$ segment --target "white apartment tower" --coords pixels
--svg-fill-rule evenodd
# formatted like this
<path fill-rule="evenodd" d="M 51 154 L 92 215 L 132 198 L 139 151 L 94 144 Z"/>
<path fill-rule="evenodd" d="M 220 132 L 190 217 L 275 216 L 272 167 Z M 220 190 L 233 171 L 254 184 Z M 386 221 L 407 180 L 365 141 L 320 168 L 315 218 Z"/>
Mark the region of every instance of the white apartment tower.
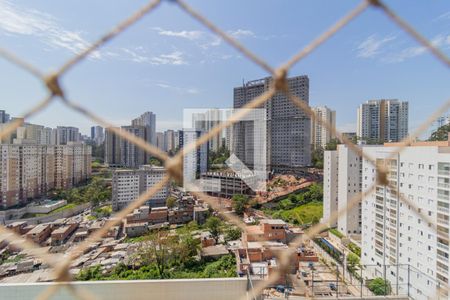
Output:
<path fill-rule="evenodd" d="M 161 181 L 166 173 L 165 168 L 154 166 L 144 165 L 137 169 L 127 169 L 116 170 L 113 172 L 112 185 L 112 206 L 115 211 L 121 210 L 139 197 L 139 195 L 143 193 Z M 147 204 L 151 207 L 158 207 L 165 206 L 169 191 L 169 187 L 167 184 L 150 198 L 147 200 Z"/>
<path fill-rule="evenodd" d="M 361 234 L 361 201 L 350 208 L 350 202 L 361 194 L 361 171 L 362 163 L 360 155 L 344 144 L 339 144 L 336 151 L 324 151 L 324 199 L 323 218 L 326 219 L 334 212 L 338 210 L 346 211 L 338 217 L 337 222 L 333 222 L 328 225 L 331 227 L 336 227 L 341 232 L 346 235 Z"/>
<path fill-rule="evenodd" d="M 183 160 L 183 176 L 185 182 L 194 182 L 194 180 L 200 178 L 200 175 L 208 171 L 208 142 L 201 144 L 196 150 L 184 153 Z M 180 136 L 179 144 L 181 149 L 186 145 L 196 142 L 199 137 L 203 134 L 201 131 L 190 130 L 185 130 L 180 132 L 179 138 Z"/>
<path fill-rule="evenodd" d="M 324 151 L 324 165 L 323 169 L 324 173 L 323 188 L 323 219 L 328 220 L 332 213 L 338 211 L 338 154 L 337 149 L 333 151 Z M 330 227 L 337 227 L 337 219 L 336 221 L 326 223 Z"/>
<path fill-rule="evenodd" d="M 337 136 L 330 131 L 322 123 L 330 124 L 332 128 L 336 128 L 336 111 L 332 110 L 326 106 L 320 106 L 318 107 L 314 107 L 311 109 L 315 112 L 316 118 L 311 120 L 311 143 L 316 149 L 320 148 L 324 149 L 327 143 L 328 143 Z"/>
<path fill-rule="evenodd" d="M 380 100 L 371 100 L 360 105 L 357 111 L 357 136 L 366 140 L 377 143 L 388 142 L 398 142 L 408 136 L 408 102 L 391 99 L 384 99 Z"/>
<path fill-rule="evenodd" d="M 344 209 L 345 211 L 338 219 L 338 230 L 347 235 L 354 234 L 361 234 L 361 201 L 350 209 L 350 202 L 361 194 L 361 170 L 362 164 L 361 157 L 356 153 L 345 145 L 337 145 L 338 159 L 338 210 Z"/>
<path fill-rule="evenodd" d="M 397 153 L 395 144 L 387 144 L 375 147 L 364 147 L 364 152 L 376 159 L 377 165 L 384 165 L 388 171 L 388 181 L 393 188 L 377 185 L 375 191 L 363 199 L 362 249 L 361 264 L 376 265 L 372 268 L 366 268 L 364 277 L 369 278 L 386 276 L 393 286 L 398 284 L 400 290 L 404 293 L 407 288 L 412 299 L 438 299 L 437 286 L 447 287 L 449 282 L 449 244 L 450 171 L 450 142 L 417 142 Z M 370 162 L 363 160 L 363 185 L 366 189 L 376 181 L 377 170 Z M 419 217 L 413 206 L 432 220 L 432 224 Z M 408 200 L 414 205 L 410 205 L 401 201 L 400 196 Z M 433 228 L 436 224 L 437 234 Z M 448 298 L 441 295 L 440 299 Z"/>

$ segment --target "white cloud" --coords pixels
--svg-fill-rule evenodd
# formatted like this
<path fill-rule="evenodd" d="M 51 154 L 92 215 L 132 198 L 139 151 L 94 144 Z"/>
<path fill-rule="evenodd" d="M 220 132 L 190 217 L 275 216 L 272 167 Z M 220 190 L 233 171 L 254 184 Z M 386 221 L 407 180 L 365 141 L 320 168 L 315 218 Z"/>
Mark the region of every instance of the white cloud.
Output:
<path fill-rule="evenodd" d="M 184 54 L 180 51 L 173 51 L 173 52 L 166 54 L 162 54 L 150 58 L 150 63 L 156 65 L 167 65 L 165 64 L 174 65 L 183 65 L 188 63 L 183 59 Z"/>
<path fill-rule="evenodd" d="M 35 37 L 47 45 L 53 48 L 69 50 L 71 52 L 77 54 L 88 48 L 90 44 L 83 38 L 81 31 L 75 31 L 67 30 L 57 23 L 56 18 L 51 15 L 39 11 L 18 6 L 7 0 L 0 0 L 0 30 L 9 35 L 26 35 Z M 94 58 L 101 58 L 100 52 L 94 50 L 90 56 Z"/>
<path fill-rule="evenodd" d="M 166 30 L 159 27 L 152 28 L 157 31 L 159 35 L 166 36 L 177 37 L 187 39 L 192 41 L 193 40 L 197 40 L 203 37 L 205 33 L 201 31 L 192 30 L 190 31 L 187 30 L 177 31 Z"/>
<path fill-rule="evenodd" d="M 200 92 L 197 88 L 191 87 L 180 87 L 172 85 L 166 82 L 161 82 L 163 81 L 159 82 L 156 82 L 155 85 L 161 88 L 177 92 L 179 94 L 185 95 L 186 94 L 195 95 L 200 93 Z"/>
<path fill-rule="evenodd" d="M 449 11 L 447 12 L 446 12 L 438 16 L 434 19 L 432 20 L 435 21 L 440 21 L 450 19 L 450 11 Z"/>
<path fill-rule="evenodd" d="M 250 37 L 256 37 L 255 33 L 253 31 L 245 29 L 236 29 L 238 30 L 228 31 L 228 34 L 235 38 Z"/>
<path fill-rule="evenodd" d="M 135 47 L 134 49 L 126 48 L 121 48 L 121 50 L 128 56 L 124 59 L 130 60 L 137 63 L 147 63 L 153 65 L 184 65 L 188 63 L 184 58 L 184 53 L 176 50 L 166 54 L 153 55 L 149 55 L 146 50 L 142 47 Z"/>
<path fill-rule="evenodd" d="M 423 46 L 413 46 L 404 49 L 397 53 L 393 53 L 387 56 L 382 59 L 383 62 L 392 63 L 396 63 L 405 61 L 405 60 L 419 56 L 429 51 Z M 432 39 L 431 42 L 432 45 L 438 48 L 448 49 L 450 46 L 450 35 L 439 34 Z"/>
<path fill-rule="evenodd" d="M 368 37 L 365 40 L 359 44 L 356 50 L 358 51 L 357 56 L 363 58 L 370 58 L 374 57 L 383 52 L 383 51 L 382 47 L 386 45 L 388 43 L 396 39 L 396 37 L 394 36 L 388 36 L 383 38 L 379 38 L 378 39 L 376 35 L 372 35 Z"/>

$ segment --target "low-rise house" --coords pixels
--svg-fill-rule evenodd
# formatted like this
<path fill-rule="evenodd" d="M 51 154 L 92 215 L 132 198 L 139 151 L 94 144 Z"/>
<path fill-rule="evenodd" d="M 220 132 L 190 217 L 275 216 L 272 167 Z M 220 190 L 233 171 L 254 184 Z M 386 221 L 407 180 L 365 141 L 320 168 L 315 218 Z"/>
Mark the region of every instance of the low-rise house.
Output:
<path fill-rule="evenodd" d="M 229 254 L 229 252 L 225 245 L 214 245 L 208 247 L 202 248 L 201 252 L 201 256 L 205 258 L 214 258 L 216 259 L 222 256 Z"/>
<path fill-rule="evenodd" d="M 169 211 L 168 218 L 169 223 L 172 224 L 184 224 L 189 222 L 193 220 L 193 210 L 194 212 L 193 206 L 186 206 L 188 207 L 174 209 Z"/>
<path fill-rule="evenodd" d="M 197 223 L 201 225 L 205 223 L 210 214 L 208 207 L 200 206 L 199 207 L 198 205 L 194 207 L 194 219 Z"/>
<path fill-rule="evenodd" d="M 127 224 L 124 226 L 125 232 L 128 237 L 134 237 L 141 236 L 147 233 L 148 231 L 148 224 L 147 222 L 144 222 L 140 223 L 135 223 Z"/>
<path fill-rule="evenodd" d="M 244 232 L 243 237 L 243 243 L 249 242 L 260 241 L 277 241 L 285 243 L 287 242 L 287 229 L 288 229 L 287 225 L 284 221 L 277 219 L 262 219 L 259 225 L 248 226 L 246 231 Z"/>
<path fill-rule="evenodd" d="M 168 209 L 165 205 L 164 207 L 156 207 L 151 209 L 149 216 L 149 223 L 152 224 L 156 224 L 168 222 Z"/>
<path fill-rule="evenodd" d="M 40 244 L 44 243 L 50 236 L 51 234 L 51 225 L 49 224 L 39 224 L 31 230 L 26 234 L 27 238 L 28 238 L 34 241 L 35 243 Z"/>
<path fill-rule="evenodd" d="M 51 233 L 51 245 L 53 246 L 62 245 L 76 229 L 77 229 L 78 225 L 77 223 L 73 223 L 58 228 Z"/>
<path fill-rule="evenodd" d="M 149 221 L 149 217 L 150 207 L 148 206 L 141 206 L 141 207 L 134 209 L 135 210 L 131 213 L 126 216 L 127 224 L 136 223 L 148 222 Z"/>
<path fill-rule="evenodd" d="M 25 221 L 16 221 L 18 222 L 14 222 L 7 225 L 7 228 L 11 230 L 20 235 L 25 234 L 26 232 L 27 222 Z"/>

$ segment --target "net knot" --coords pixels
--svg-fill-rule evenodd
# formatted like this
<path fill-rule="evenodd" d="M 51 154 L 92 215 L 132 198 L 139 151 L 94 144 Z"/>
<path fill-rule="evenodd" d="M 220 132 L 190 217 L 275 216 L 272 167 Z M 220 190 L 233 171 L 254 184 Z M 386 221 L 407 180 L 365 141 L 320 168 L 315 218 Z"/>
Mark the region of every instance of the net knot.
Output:
<path fill-rule="evenodd" d="M 276 70 L 274 76 L 274 86 L 277 91 L 286 91 L 288 90 L 287 75 L 287 69 L 283 68 L 279 68 L 281 69 Z"/>
<path fill-rule="evenodd" d="M 165 161 L 165 166 L 166 170 L 170 177 L 174 178 L 177 182 L 181 183 L 183 180 L 183 172 L 182 157 L 178 156 L 173 156 L 175 157 L 170 158 Z"/>
<path fill-rule="evenodd" d="M 45 79 L 45 83 L 47 87 L 51 92 L 53 95 L 62 97 L 63 96 L 63 92 L 60 86 L 59 82 L 59 78 L 57 74 L 55 73 L 48 75 Z"/>

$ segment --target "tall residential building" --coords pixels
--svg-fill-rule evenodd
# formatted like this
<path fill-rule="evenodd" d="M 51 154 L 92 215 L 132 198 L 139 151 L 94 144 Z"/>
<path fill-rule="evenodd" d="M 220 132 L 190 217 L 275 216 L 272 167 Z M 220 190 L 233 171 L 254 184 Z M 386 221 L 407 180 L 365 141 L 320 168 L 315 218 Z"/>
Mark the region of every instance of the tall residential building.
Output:
<path fill-rule="evenodd" d="M 59 126 L 56 127 L 58 128 L 53 129 L 52 134 L 52 139 L 51 143 L 55 145 L 65 145 L 69 143 L 70 142 L 79 142 L 80 140 L 80 136 L 79 129 L 75 127 Z"/>
<path fill-rule="evenodd" d="M 166 172 L 164 168 L 155 166 L 143 165 L 139 169 L 127 170 L 116 170 L 113 172 L 112 185 L 112 204 L 113 210 L 117 211 L 122 209 L 135 200 L 143 193 L 162 180 Z M 166 206 L 166 201 L 169 191 L 169 187 L 168 184 L 161 189 L 151 198 L 147 200 L 147 204 L 151 207 L 157 207 Z"/>
<path fill-rule="evenodd" d="M 0 110 L 0 124 L 7 123 L 10 121 L 10 116 L 11 115 L 7 114 L 5 110 Z"/>
<path fill-rule="evenodd" d="M 167 152 L 176 150 L 175 149 L 175 134 L 174 130 L 166 130 L 164 133 L 164 145 L 163 149 Z"/>
<path fill-rule="evenodd" d="M 447 299 L 447 296 L 439 297 L 436 293 L 436 286 L 447 287 L 449 282 L 450 237 L 449 232 L 450 208 L 450 142 L 418 142 L 411 145 L 398 152 L 397 148 L 400 144 L 391 143 L 384 146 L 364 147 L 363 151 L 375 159 L 377 165 L 384 165 L 388 172 L 388 179 L 392 188 L 377 184 L 375 191 L 363 198 L 362 243 L 361 263 L 375 266 L 370 268 L 365 268 L 363 276 L 367 278 L 386 277 L 392 284 L 396 284 L 404 294 L 407 289 L 412 299 Z M 370 162 L 364 159 L 362 176 L 364 190 L 376 182 L 377 170 Z M 432 220 L 432 225 L 417 215 L 416 208 L 422 213 Z M 400 196 L 412 202 L 417 208 L 400 200 Z M 433 227 L 436 223 L 437 234 Z"/>
<path fill-rule="evenodd" d="M 323 169 L 324 173 L 323 186 L 323 219 L 325 220 L 329 219 L 332 213 L 338 211 L 338 171 L 339 173 L 338 164 L 338 150 L 332 151 L 324 151 L 324 164 Z M 326 224 L 330 227 L 337 227 L 337 221 Z"/>
<path fill-rule="evenodd" d="M 142 126 L 147 127 L 147 132 L 148 136 L 146 140 L 150 143 L 154 145 L 156 145 L 156 115 L 153 113 L 148 111 L 148 112 L 143 113 L 142 115 L 137 118 L 132 120 L 131 125 L 134 126 Z"/>
<path fill-rule="evenodd" d="M 121 143 L 120 145 L 121 138 L 113 132 L 111 128 L 106 128 L 105 131 L 105 164 L 110 165 L 108 166 L 114 167 L 121 166 L 121 150 L 120 152 Z M 116 129 L 120 129 L 117 126 Z"/>
<path fill-rule="evenodd" d="M 105 132 L 105 163 L 112 167 L 122 167 L 137 168 L 148 163 L 150 155 L 133 143 L 127 140 L 122 138 L 116 134 L 110 129 L 106 127 Z M 137 126 L 122 126 L 119 130 L 126 131 L 139 138 L 149 143 L 148 127 L 136 125 Z"/>
<path fill-rule="evenodd" d="M 195 151 L 191 151 L 183 156 L 183 175 L 185 182 L 192 182 L 196 179 L 200 178 L 200 175 L 208 171 L 208 143 L 204 143 L 198 147 Z M 181 149 L 186 145 L 193 143 L 202 135 L 202 131 L 188 131 L 180 131 L 180 137 L 179 144 Z"/>
<path fill-rule="evenodd" d="M 52 129 L 41 125 L 32 124 L 28 123 L 25 123 L 16 129 L 16 134 L 14 140 L 13 138 L 13 143 L 18 143 L 20 144 L 25 143 L 43 145 L 50 145 L 52 142 Z"/>
<path fill-rule="evenodd" d="M 164 151 L 165 151 L 164 144 L 164 133 L 162 132 L 156 132 L 156 146 L 160 149 Z"/>
<path fill-rule="evenodd" d="M 180 132 L 182 131 L 177 130 L 175 131 L 174 132 L 174 146 L 173 144 L 174 151 L 178 151 L 180 147 L 179 143 L 180 139 Z"/>
<path fill-rule="evenodd" d="M 289 169 L 311 165 L 311 120 L 302 110 L 298 108 L 282 93 L 278 93 L 261 107 L 266 109 L 267 137 L 266 161 L 269 169 L 274 170 Z M 254 127 L 252 121 L 240 121 L 233 125 L 233 151 L 239 159 L 252 169 L 253 166 L 253 145 L 254 137 L 253 133 Z M 268 91 L 273 82 L 272 78 L 268 77 L 262 79 L 246 82 L 243 86 L 234 88 L 234 109 L 242 108 L 242 107 L 256 97 Z M 288 79 L 289 88 L 291 93 L 299 97 L 308 104 L 309 102 L 309 80 L 307 76 L 298 76 L 289 78 Z"/>
<path fill-rule="evenodd" d="M 350 202 L 361 194 L 361 176 L 362 160 L 360 156 L 352 150 L 345 144 L 337 145 L 338 167 L 338 210 L 345 209 L 345 212 L 337 219 L 338 230 L 347 235 L 354 234 L 361 234 L 361 201 L 351 209 L 347 209 Z"/>
<path fill-rule="evenodd" d="M 334 212 L 338 210 L 346 210 L 339 217 L 336 222 L 329 224 L 331 227 L 335 227 L 345 235 L 361 234 L 361 202 L 349 209 L 350 202 L 361 194 L 361 171 L 362 161 L 360 156 L 344 144 L 339 144 L 336 151 L 324 151 L 324 201 L 323 216 L 325 220 Z"/>
<path fill-rule="evenodd" d="M 390 142 L 395 142 L 400 141 L 408 136 L 408 103 L 409 102 L 389 99 L 384 99 L 380 100 L 371 100 L 361 104 L 357 111 L 357 136 L 366 140 L 377 143 Z"/>
<path fill-rule="evenodd" d="M 193 113 L 192 118 L 192 123 L 193 121 L 192 127 L 196 130 L 205 132 L 209 131 L 221 123 L 226 118 L 222 115 L 225 114 L 226 110 L 216 109 L 209 109 L 204 112 Z M 210 151 L 217 152 L 222 145 L 222 138 L 225 137 L 226 132 L 225 130 L 216 136 L 212 137 L 209 141 L 209 147 L 208 145 Z"/>
<path fill-rule="evenodd" d="M 91 134 L 90 138 L 97 144 L 95 145 L 100 145 L 104 142 L 105 136 L 103 127 L 99 126 L 92 126 L 91 129 Z"/>
<path fill-rule="evenodd" d="M 69 142 L 69 145 L 40 145 L 33 143 L 0 145 L 0 207 L 5 208 L 21 204 L 26 204 L 32 199 L 37 197 L 44 196 L 47 191 L 54 188 L 67 189 L 89 178 L 91 173 L 91 147 L 83 144 L 76 144 Z"/>
<path fill-rule="evenodd" d="M 311 143 L 314 148 L 320 148 L 324 149 L 329 142 L 336 137 L 334 133 L 327 129 L 326 126 L 322 125 L 323 123 L 330 124 L 332 128 L 336 128 L 336 111 L 332 110 L 326 106 L 321 106 L 312 108 L 315 113 L 317 119 L 311 119 Z M 322 120 L 322 123 L 319 121 L 318 120 Z"/>
<path fill-rule="evenodd" d="M 132 168 L 136 168 L 147 163 L 149 159 L 149 155 L 142 149 L 135 144 L 125 139 L 120 139 L 120 149 L 121 165 Z M 135 136 L 144 140 L 148 142 L 148 131 L 147 133 L 148 127 L 142 126 L 122 126 L 121 129 L 130 133 Z"/>

